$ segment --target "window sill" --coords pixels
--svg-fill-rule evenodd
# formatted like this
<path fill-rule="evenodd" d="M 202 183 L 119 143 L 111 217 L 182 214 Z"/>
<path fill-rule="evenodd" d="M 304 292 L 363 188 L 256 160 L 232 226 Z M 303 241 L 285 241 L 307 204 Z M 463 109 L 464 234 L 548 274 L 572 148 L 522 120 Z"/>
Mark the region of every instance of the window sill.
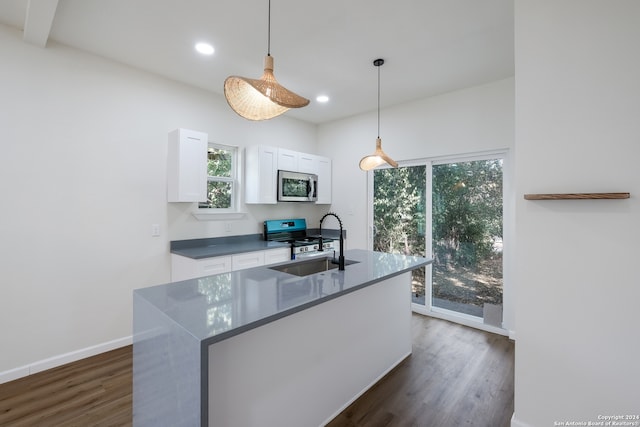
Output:
<path fill-rule="evenodd" d="M 246 212 L 212 212 L 205 209 L 199 209 L 196 211 L 192 212 L 192 215 L 201 221 L 218 220 L 222 220 L 241 219 L 246 216 Z"/>

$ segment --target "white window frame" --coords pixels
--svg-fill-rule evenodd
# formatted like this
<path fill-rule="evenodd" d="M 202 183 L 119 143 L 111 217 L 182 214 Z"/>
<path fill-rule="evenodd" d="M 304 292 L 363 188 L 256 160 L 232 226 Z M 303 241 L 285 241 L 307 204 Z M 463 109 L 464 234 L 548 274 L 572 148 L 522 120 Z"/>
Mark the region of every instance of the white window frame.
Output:
<path fill-rule="evenodd" d="M 241 211 L 242 189 L 241 176 L 242 178 L 241 167 L 242 163 L 240 158 L 242 150 L 237 146 L 235 146 L 213 142 L 208 142 L 208 148 L 222 149 L 232 152 L 231 178 L 219 177 L 212 181 L 230 182 L 232 186 L 231 208 L 201 208 L 197 204 L 196 210 L 192 213 L 198 220 L 216 220 L 239 219 L 244 217 L 246 213 Z M 211 177 L 207 175 L 207 182 L 209 182 Z"/>

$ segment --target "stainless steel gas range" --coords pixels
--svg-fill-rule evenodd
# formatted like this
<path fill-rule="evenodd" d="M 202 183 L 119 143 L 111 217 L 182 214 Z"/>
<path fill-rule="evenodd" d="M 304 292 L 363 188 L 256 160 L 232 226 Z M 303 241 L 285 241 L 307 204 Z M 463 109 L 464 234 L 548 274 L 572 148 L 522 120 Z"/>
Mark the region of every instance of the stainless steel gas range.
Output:
<path fill-rule="evenodd" d="M 287 242 L 291 244 L 291 258 L 295 259 L 307 257 L 324 255 L 335 250 L 335 243 L 332 239 L 322 238 L 322 250 L 320 250 L 319 236 L 312 236 L 308 235 L 307 230 L 306 220 L 302 218 L 296 219 L 288 219 L 270 220 L 264 221 L 264 240 L 271 241 Z"/>

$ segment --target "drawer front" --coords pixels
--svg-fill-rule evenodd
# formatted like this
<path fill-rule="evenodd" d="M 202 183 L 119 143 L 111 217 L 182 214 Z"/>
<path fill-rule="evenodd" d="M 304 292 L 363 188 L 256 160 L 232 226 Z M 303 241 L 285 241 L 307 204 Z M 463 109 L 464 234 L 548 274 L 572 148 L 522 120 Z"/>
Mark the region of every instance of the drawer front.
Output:
<path fill-rule="evenodd" d="M 265 250 L 265 260 L 264 264 L 267 265 L 284 262 L 291 260 L 291 248 L 281 248 L 277 249 Z"/>
<path fill-rule="evenodd" d="M 184 280 L 224 273 L 266 265 L 289 261 L 291 255 L 290 248 L 279 248 L 274 249 L 236 254 L 225 256 L 213 257 L 196 260 L 172 254 L 172 264 L 171 281 L 177 281 Z"/>
<path fill-rule="evenodd" d="M 232 270 L 232 263 L 231 257 L 226 256 L 224 257 L 218 257 L 208 258 L 202 259 L 197 261 L 197 265 L 198 277 L 207 276 L 229 272 Z"/>
<path fill-rule="evenodd" d="M 235 271 L 264 265 L 265 256 L 263 251 L 256 251 L 240 254 L 232 255 L 232 270 Z"/>
<path fill-rule="evenodd" d="M 231 271 L 231 256 L 225 256 L 206 258 L 198 260 L 174 254 L 171 255 L 171 282 L 186 280 L 206 276 L 229 272 Z"/>

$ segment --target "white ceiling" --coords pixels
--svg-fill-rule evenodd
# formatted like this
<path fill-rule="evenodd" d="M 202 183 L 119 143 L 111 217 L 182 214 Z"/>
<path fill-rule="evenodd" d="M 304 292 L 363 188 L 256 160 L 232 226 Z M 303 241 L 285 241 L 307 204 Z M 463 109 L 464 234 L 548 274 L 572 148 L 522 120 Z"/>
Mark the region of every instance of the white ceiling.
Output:
<path fill-rule="evenodd" d="M 513 0 L 271 0 L 271 54 L 275 59 L 274 74 L 281 85 L 312 100 L 308 107 L 288 111 L 286 115 L 314 123 L 321 123 L 377 109 L 377 68 L 371 64 L 375 58 L 384 58 L 386 63 L 381 68 L 381 107 L 388 106 L 514 76 Z M 1 0 L 0 5 L 0 23 L 24 30 L 25 42 L 44 45 L 53 41 L 80 49 L 210 91 L 222 94 L 224 79 L 230 75 L 258 78 L 262 75 L 263 61 L 267 51 L 268 0 Z M 216 49 L 214 56 L 203 57 L 192 49 L 196 41 L 209 41 Z M 328 104 L 319 104 L 314 98 L 322 93 L 332 98 Z"/>

